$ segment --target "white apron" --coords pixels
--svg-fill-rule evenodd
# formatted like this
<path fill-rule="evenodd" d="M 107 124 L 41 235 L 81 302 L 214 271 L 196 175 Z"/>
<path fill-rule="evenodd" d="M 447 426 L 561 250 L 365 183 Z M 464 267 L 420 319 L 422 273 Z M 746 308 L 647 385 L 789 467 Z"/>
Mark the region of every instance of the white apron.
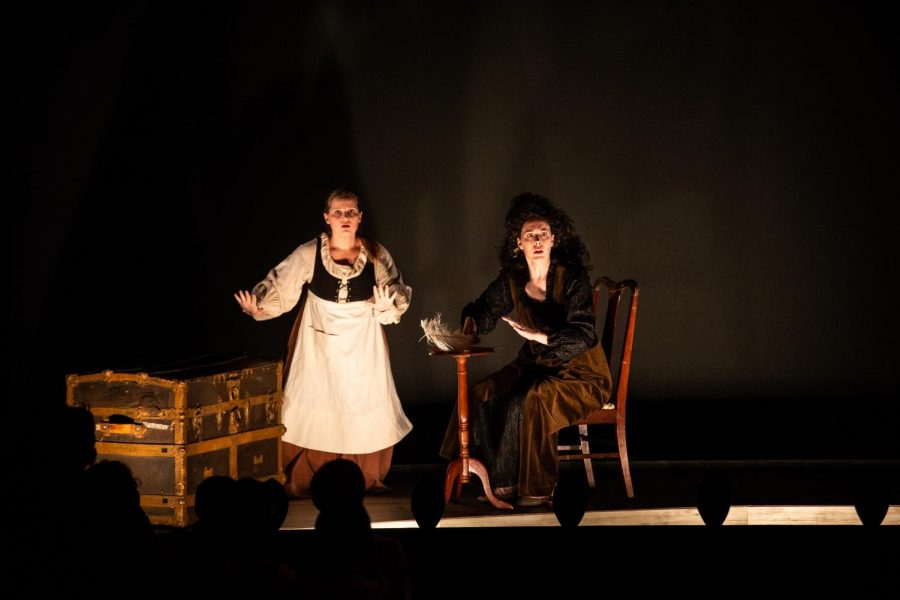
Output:
<path fill-rule="evenodd" d="M 325 301 L 308 292 L 284 397 L 282 423 L 287 427 L 282 439 L 294 445 L 315 450 L 345 454 L 364 454 L 378 451 L 394 445 L 411 430 L 412 425 L 403 412 L 391 372 L 387 346 L 382 327 L 374 318 L 372 304 L 363 301 L 344 303 Z"/>

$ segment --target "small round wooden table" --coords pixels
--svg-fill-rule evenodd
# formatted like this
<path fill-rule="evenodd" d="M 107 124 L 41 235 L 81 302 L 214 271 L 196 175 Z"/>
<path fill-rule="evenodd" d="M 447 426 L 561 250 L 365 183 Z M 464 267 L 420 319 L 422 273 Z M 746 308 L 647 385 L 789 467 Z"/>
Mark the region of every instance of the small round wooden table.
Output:
<path fill-rule="evenodd" d="M 493 493 L 486 468 L 480 460 L 469 456 L 469 421 L 466 362 L 470 357 L 487 355 L 493 353 L 495 349 L 488 347 L 472 347 L 466 350 L 429 350 L 429 356 L 446 356 L 455 358 L 457 365 L 457 407 L 459 431 L 459 456 L 448 465 L 445 480 L 445 503 L 452 498 L 459 501 L 462 491 L 462 485 L 470 481 L 470 474 L 474 473 L 481 481 L 486 497 L 492 505 L 498 508 L 513 510 L 513 505 L 496 497 Z"/>

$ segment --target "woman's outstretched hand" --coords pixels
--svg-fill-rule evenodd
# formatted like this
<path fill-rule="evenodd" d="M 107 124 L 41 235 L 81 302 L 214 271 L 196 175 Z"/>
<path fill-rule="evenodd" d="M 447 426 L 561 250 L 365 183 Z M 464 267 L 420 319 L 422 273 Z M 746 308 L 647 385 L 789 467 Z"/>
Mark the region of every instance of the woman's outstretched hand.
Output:
<path fill-rule="evenodd" d="M 258 300 L 255 295 L 245 290 L 242 290 L 234 294 L 236 300 L 245 314 L 253 316 L 259 315 L 263 312 L 261 308 L 258 304 Z"/>
<path fill-rule="evenodd" d="M 386 311 L 390 309 L 394 306 L 394 300 L 397 294 L 397 292 L 390 294 L 388 292 L 388 285 L 383 286 L 373 286 L 373 297 L 368 301 L 374 305 L 374 309 L 380 312 Z"/>
<path fill-rule="evenodd" d="M 547 346 L 548 342 L 547 334 L 528 328 L 514 320 L 504 316 L 505 317 L 500 317 L 509 324 L 519 335 L 528 340 L 537 342 Z"/>

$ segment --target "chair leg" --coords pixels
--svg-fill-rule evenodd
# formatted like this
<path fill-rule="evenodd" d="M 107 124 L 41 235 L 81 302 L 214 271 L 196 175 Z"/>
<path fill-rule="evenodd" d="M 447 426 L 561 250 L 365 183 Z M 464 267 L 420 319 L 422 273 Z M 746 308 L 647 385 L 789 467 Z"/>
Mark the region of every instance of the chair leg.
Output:
<path fill-rule="evenodd" d="M 593 489 L 596 487 L 590 455 L 590 450 L 588 438 L 588 426 L 584 424 L 579 424 L 579 435 L 581 451 L 583 455 L 587 456 L 583 461 L 589 488 Z"/>
<path fill-rule="evenodd" d="M 618 423 L 616 427 L 616 435 L 620 462 L 627 494 L 628 498 L 633 498 L 634 494 L 628 458 L 627 447 L 625 433 L 625 428 L 623 423 Z"/>

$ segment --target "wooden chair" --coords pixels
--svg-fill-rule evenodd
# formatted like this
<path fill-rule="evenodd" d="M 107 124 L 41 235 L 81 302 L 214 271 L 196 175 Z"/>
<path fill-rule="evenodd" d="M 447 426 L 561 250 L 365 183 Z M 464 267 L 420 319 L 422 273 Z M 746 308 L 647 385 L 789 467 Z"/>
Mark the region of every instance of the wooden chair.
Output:
<path fill-rule="evenodd" d="M 589 486 L 596 488 L 591 459 L 614 458 L 619 460 L 628 497 L 633 498 L 634 494 L 629 465 L 626 440 L 626 402 L 639 292 L 639 287 L 634 280 L 628 279 L 616 282 L 607 277 L 602 277 L 594 283 L 593 300 L 595 315 L 599 315 L 599 304 L 601 289 L 608 292 L 606 311 L 601 338 L 601 345 L 607 358 L 613 378 L 609 403 L 572 425 L 577 425 L 580 443 L 576 445 L 558 445 L 559 460 L 583 460 Z M 588 425 L 615 425 L 617 450 L 613 452 L 592 453 L 589 446 Z M 624 318 L 624 329 L 617 342 L 616 333 L 620 305 L 623 297 L 628 298 L 628 311 Z"/>

